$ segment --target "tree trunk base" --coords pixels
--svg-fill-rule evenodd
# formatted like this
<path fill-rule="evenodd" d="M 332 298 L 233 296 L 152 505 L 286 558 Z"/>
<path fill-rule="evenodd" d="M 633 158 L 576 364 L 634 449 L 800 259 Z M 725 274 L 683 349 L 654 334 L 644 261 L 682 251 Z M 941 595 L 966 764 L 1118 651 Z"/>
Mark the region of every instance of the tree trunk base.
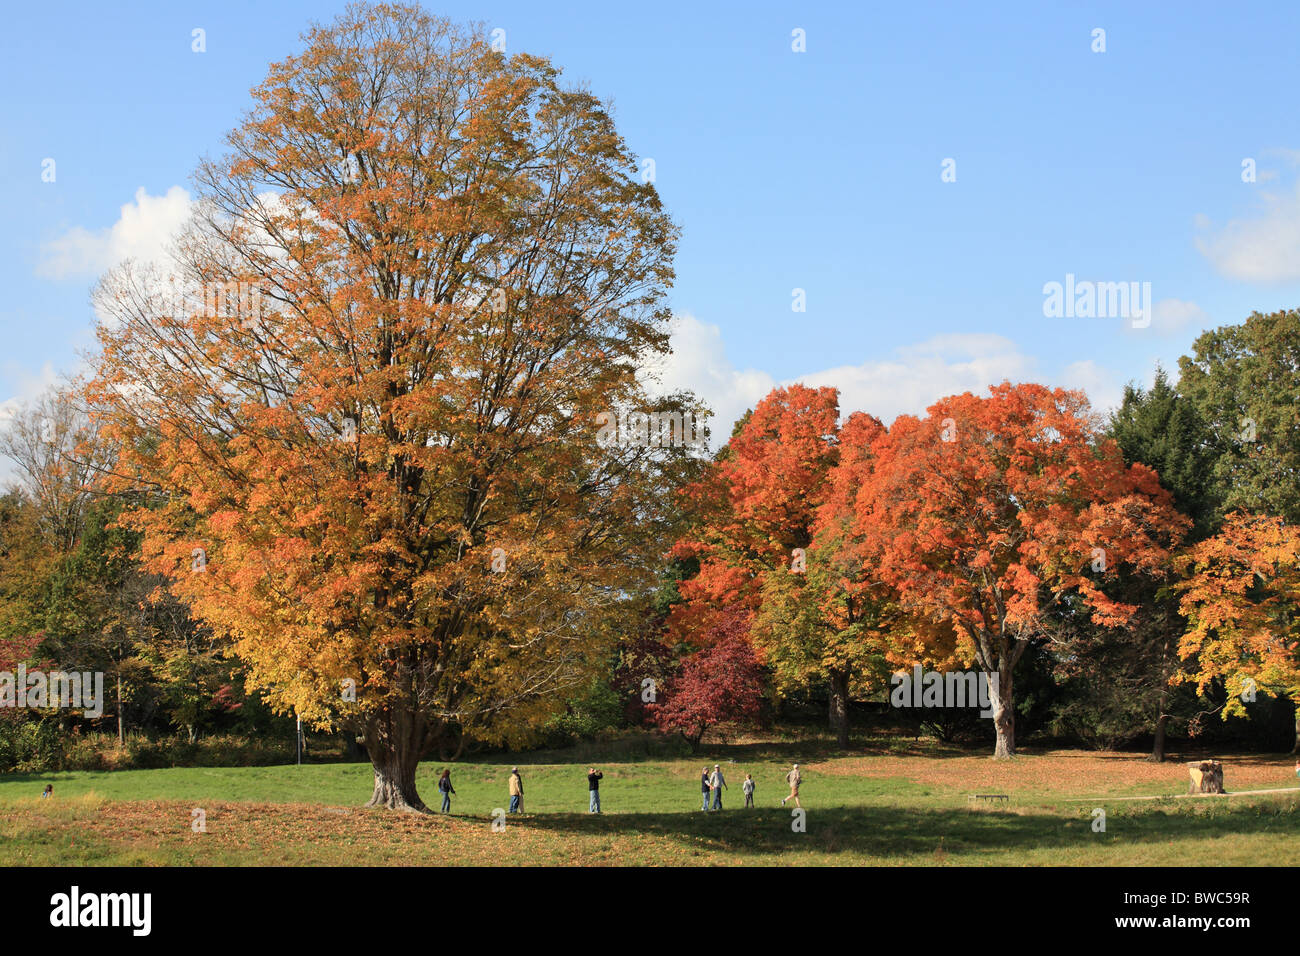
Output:
<path fill-rule="evenodd" d="M 412 786 L 408 792 L 403 792 L 403 788 L 391 782 L 381 781 L 377 772 L 375 788 L 371 798 L 364 806 L 369 809 L 380 808 L 415 813 L 428 814 L 433 812 L 423 803 Z"/>
<path fill-rule="evenodd" d="M 849 672 L 845 671 L 832 671 L 830 676 L 829 723 L 832 731 L 835 735 L 838 748 L 846 751 L 850 746 L 849 735 L 848 711 L 849 697 Z"/>
<path fill-rule="evenodd" d="M 374 777 L 374 787 L 372 796 L 365 806 L 414 813 L 428 813 L 432 812 L 419 796 L 416 785 L 416 778 L 426 729 L 412 712 L 401 711 L 377 716 L 367 723 L 365 731 L 365 748 L 371 760 Z"/>
<path fill-rule="evenodd" d="M 416 786 L 417 759 L 402 760 L 400 756 L 376 762 L 372 759 L 374 778 L 374 788 L 371 799 L 364 806 L 368 808 L 380 808 L 417 813 L 432 813 L 430 809 L 419 796 Z"/>
<path fill-rule="evenodd" d="M 1153 750 L 1147 761 L 1160 763 L 1165 761 L 1166 754 L 1168 715 L 1161 714 L 1158 718 L 1153 741 Z"/>

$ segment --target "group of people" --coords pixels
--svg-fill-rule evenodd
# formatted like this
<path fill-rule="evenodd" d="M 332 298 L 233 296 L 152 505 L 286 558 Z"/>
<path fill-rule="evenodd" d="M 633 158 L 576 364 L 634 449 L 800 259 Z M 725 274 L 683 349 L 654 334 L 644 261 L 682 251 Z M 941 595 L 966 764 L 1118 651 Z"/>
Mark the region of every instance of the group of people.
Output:
<path fill-rule="evenodd" d="M 522 813 L 524 792 L 522 777 L 517 766 L 512 768 L 508 781 L 509 807 L 507 813 Z M 449 769 L 444 769 L 438 780 L 438 789 L 442 797 L 441 811 L 445 813 L 450 812 L 451 806 L 450 797 L 456 793 L 452 784 Z M 598 812 L 599 806 L 598 797 L 593 794 L 593 805 Z"/>
<path fill-rule="evenodd" d="M 508 781 L 509 806 L 507 812 L 512 814 L 524 812 L 523 807 L 524 790 L 522 778 L 518 766 L 512 768 Z M 444 769 L 438 780 L 438 789 L 442 797 L 441 811 L 445 813 L 451 812 L 451 796 L 456 794 L 450 778 L 450 769 Z M 599 780 L 604 776 L 591 767 L 588 775 L 590 795 L 590 811 L 600 813 Z"/>
<path fill-rule="evenodd" d="M 703 811 L 723 809 L 722 796 L 723 789 L 729 789 L 719 764 L 715 764 L 711 773 L 707 766 L 702 771 L 701 782 Z M 508 781 L 509 808 L 507 813 L 522 813 L 524 792 L 522 777 L 517 766 L 512 768 Z M 601 806 L 599 786 L 604 773 L 591 766 L 588 771 L 589 813 L 601 813 Z M 437 786 L 442 798 L 441 811 L 449 814 L 451 807 L 451 797 L 456 794 L 450 778 L 450 769 L 444 769 L 439 777 Z M 783 807 L 791 799 L 799 808 L 799 786 L 801 778 L 797 762 L 786 776 L 786 781 L 790 788 L 790 793 L 780 801 Z M 754 807 L 755 782 L 751 774 L 747 773 L 742 784 L 746 807 Z"/>
<path fill-rule="evenodd" d="M 723 810 L 722 793 L 724 789 L 729 789 L 719 764 L 715 764 L 711 773 L 706 765 L 703 769 L 701 777 L 702 811 Z M 799 800 L 799 787 L 801 776 L 797 762 L 786 776 L 786 781 L 790 788 L 790 793 L 780 801 L 783 808 L 787 801 L 792 799 L 797 807 L 801 807 Z M 745 798 L 745 808 L 754 807 L 755 782 L 751 774 L 747 773 L 742 784 L 742 792 Z"/>

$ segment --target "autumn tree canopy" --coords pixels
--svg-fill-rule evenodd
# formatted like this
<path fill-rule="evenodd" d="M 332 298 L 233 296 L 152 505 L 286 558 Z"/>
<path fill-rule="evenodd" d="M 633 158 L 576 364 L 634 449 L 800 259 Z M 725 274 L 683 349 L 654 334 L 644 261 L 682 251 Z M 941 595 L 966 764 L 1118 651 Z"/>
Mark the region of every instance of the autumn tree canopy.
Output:
<path fill-rule="evenodd" d="M 848 709 L 851 699 L 879 692 L 885 685 L 891 664 L 932 661 L 938 642 L 918 641 L 915 626 L 901 612 L 893 590 L 882 582 L 864 536 L 854 530 L 858 491 L 868 478 L 874 465 L 873 443 L 885 432 L 880 421 L 865 413 L 855 411 L 836 432 L 836 459 L 812 500 L 816 503 L 809 545 L 789 566 L 765 577 L 751 636 L 775 676 L 778 692 L 823 683 L 829 687 L 829 723 L 840 747 L 849 747 Z"/>
<path fill-rule="evenodd" d="M 686 637 L 712 625 L 711 616 L 737 602 L 753 611 L 764 576 L 773 569 L 788 569 L 796 551 L 811 544 L 814 515 L 829 470 L 835 461 L 838 408 L 836 389 L 795 386 L 774 389 L 750 413 L 704 474 L 684 491 L 684 499 L 697 523 L 674 547 L 675 555 L 700 561 L 699 573 L 678 587 L 685 603 L 674 610 L 670 625 Z"/>
<path fill-rule="evenodd" d="M 1221 682 L 1229 696 L 1222 716 L 1242 715 L 1259 692 L 1300 702 L 1300 529 L 1278 518 L 1238 512 L 1231 514 L 1220 533 L 1197 544 L 1185 558 L 1186 577 L 1179 585 L 1181 609 L 1189 623 L 1178 649 L 1188 668 L 1178 678 L 1193 683 L 1202 694 L 1215 681 Z M 1296 751 L 1300 753 L 1300 717 L 1298 713 Z"/>
<path fill-rule="evenodd" d="M 861 628 L 861 620 L 830 595 L 838 586 L 841 574 L 812 553 L 819 509 L 829 490 L 829 477 L 840 457 L 837 392 L 834 388 L 797 385 L 775 389 L 750 412 L 704 474 L 684 492 L 695 524 L 675 545 L 675 555 L 699 560 L 699 573 L 678 585 L 683 601 L 674 608 L 667 625 L 672 635 L 702 644 L 710 630 L 742 609 L 747 637 L 775 673 L 778 693 L 815 683 L 830 683 L 830 722 L 842 744 L 847 746 L 847 704 L 850 684 L 872 652 L 836 635 Z"/>
<path fill-rule="evenodd" d="M 581 684 L 650 585 L 667 530 L 669 489 L 688 465 L 682 450 L 596 443 L 595 416 L 614 409 L 650 407 L 635 373 L 667 348 L 665 299 L 677 231 L 599 99 L 562 83 L 559 71 L 542 57 L 494 52 L 481 34 L 408 7 L 354 5 L 335 22 L 308 32 L 302 52 L 272 65 L 223 155 L 198 166 L 195 223 L 178 244 L 173 274 L 128 265 L 107 276 L 97 291 L 102 352 L 90 390 L 100 421 L 122 449 L 115 484 L 153 492 L 153 507 L 136 509 L 124 520 L 142 533 L 144 559 L 247 664 L 249 681 L 277 707 L 317 724 L 350 723 L 363 732 L 376 773 L 371 805 L 423 809 L 414 781 L 417 761 L 448 734 L 515 739 L 560 707 L 566 690 Z M 175 306 L 181 287 L 202 289 L 202 299 Z"/>
<path fill-rule="evenodd" d="M 939 400 L 923 419 L 901 415 L 874 445 L 875 465 L 858 498 L 857 530 L 868 542 L 882 576 L 912 613 L 949 622 L 966 639 L 968 652 L 981 669 L 999 678 L 993 697 L 997 757 L 1014 756 L 1014 668 L 1031 642 L 1048 638 L 1060 619 L 1079 614 L 1105 626 L 1125 624 L 1135 609 L 1110 598 L 1099 584 L 1125 566 L 1137 573 L 1160 574 L 1185 524 L 1149 467 L 1125 465 L 1113 443 L 1100 440 L 1083 394 L 1036 385 L 1003 383 L 982 398 L 969 393 Z"/>

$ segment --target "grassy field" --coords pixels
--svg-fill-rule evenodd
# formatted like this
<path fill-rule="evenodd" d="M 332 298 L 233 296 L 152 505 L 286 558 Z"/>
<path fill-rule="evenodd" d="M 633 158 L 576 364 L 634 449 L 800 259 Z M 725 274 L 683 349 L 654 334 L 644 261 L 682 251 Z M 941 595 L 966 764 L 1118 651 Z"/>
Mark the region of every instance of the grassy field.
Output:
<path fill-rule="evenodd" d="M 360 809 L 371 789 L 368 764 L 336 764 L 251 768 L 189 768 L 0 777 L 0 854 L 9 865 L 485 865 L 790 864 L 965 865 L 1297 865 L 1300 861 L 1300 789 L 1287 756 L 1224 756 L 1228 790 L 1294 788 L 1286 794 L 1180 799 L 1188 778 L 1182 763 L 1149 764 L 1138 756 L 1062 751 L 1023 754 L 1011 762 L 923 745 L 838 757 L 822 748 L 752 744 L 718 748 L 697 758 L 603 763 L 603 815 L 587 814 L 586 765 L 565 754 L 532 755 L 540 762 L 522 763 L 527 814 L 509 817 L 503 832 L 493 831 L 493 810 L 505 807 L 509 762 L 451 764 L 456 794 L 451 815 L 418 816 Z M 729 785 L 722 813 L 700 813 L 698 777 L 705 763 L 721 762 Z M 806 832 L 794 832 L 791 809 L 778 806 L 790 760 L 801 761 Z M 418 777 L 421 795 L 435 807 L 438 764 L 429 763 Z M 757 780 L 757 808 L 744 810 L 740 785 L 747 771 Z M 1008 794 L 1005 805 L 969 800 L 974 793 Z M 206 813 L 206 833 L 190 827 L 195 807 Z M 1093 831 L 1093 809 L 1105 809 L 1105 832 Z M 37 798 L 46 782 L 54 783 L 55 799 Z"/>

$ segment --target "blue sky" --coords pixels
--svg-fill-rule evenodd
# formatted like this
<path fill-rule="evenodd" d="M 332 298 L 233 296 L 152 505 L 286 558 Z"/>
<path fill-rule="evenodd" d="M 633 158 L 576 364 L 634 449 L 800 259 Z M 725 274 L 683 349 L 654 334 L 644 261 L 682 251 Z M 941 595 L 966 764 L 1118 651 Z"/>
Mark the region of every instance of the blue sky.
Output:
<path fill-rule="evenodd" d="M 1148 381 L 1157 362 L 1173 367 L 1200 330 L 1300 303 L 1300 235 L 1297 7 L 1283 1 L 1238 5 L 1030 4 L 688 4 L 534 3 L 426 3 L 430 11 L 506 30 L 507 50 L 541 53 L 614 105 L 618 126 L 634 151 L 655 161 L 656 184 L 683 232 L 672 304 L 680 318 L 667 383 L 696 389 L 728 420 L 779 382 L 841 385 L 844 409 L 863 408 L 889 420 L 946 394 L 1009 378 L 1083 387 L 1104 407 L 1128 380 Z M 308 22 L 333 18 L 342 2 L 22 4 L 7 12 L 0 48 L 0 79 L 8 91 L 0 136 L 1 298 L 0 403 L 27 397 L 52 374 L 72 370 L 93 339 L 89 291 L 97 273 L 125 254 L 147 255 L 184 207 L 190 172 L 200 155 L 216 153 L 270 62 L 296 50 Z M 1149 282 L 1155 306 L 1152 327 L 1135 330 L 1123 318 L 1047 318 L 1042 287 L 1069 274 L 1085 280 Z M 194 28 L 205 30 L 206 53 L 190 50 Z M 942 182 L 943 160 L 955 160 L 956 182 Z M 806 293 L 806 312 L 791 311 L 795 288 Z M 806 53 L 791 50 L 794 29 L 806 34 Z M 55 160 L 55 182 L 41 181 L 45 159 Z M 1245 159 L 1256 162 L 1255 182 L 1242 182 Z M 1093 52 L 1097 28 L 1105 30 L 1105 52 Z"/>

